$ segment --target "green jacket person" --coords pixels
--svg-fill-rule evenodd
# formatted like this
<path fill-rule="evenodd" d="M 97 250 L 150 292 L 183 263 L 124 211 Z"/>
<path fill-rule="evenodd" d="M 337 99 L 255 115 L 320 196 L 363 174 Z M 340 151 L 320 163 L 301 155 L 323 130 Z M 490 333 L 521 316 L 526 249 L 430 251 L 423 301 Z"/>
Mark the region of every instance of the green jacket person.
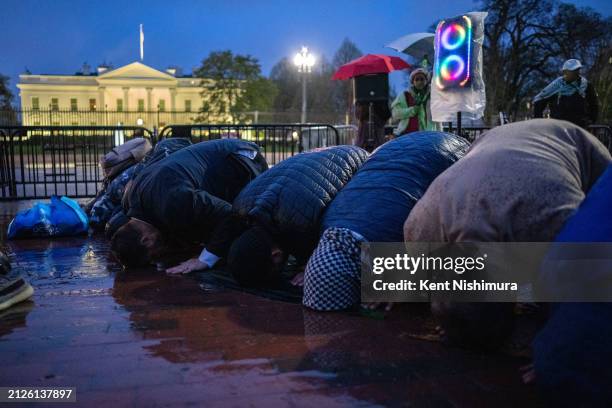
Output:
<path fill-rule="evenodd" d="M 422 130 L 440 130 L 440 126 L 431 120 L 430 101 L 430 93 L 429 76 L 426 70 L 421 68 L 417 68 L 411 72 L 410 77 L 411 87 L 396 98 L 391 105 L 392 117 L 393 120 L 400 120 L 397 129 L 397 134 L 400 135 Z"/>

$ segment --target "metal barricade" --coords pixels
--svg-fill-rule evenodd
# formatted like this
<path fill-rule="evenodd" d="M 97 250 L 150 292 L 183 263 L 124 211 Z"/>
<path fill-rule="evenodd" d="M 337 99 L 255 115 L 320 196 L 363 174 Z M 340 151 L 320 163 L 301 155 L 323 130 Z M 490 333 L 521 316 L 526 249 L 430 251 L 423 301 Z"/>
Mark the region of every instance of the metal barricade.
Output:
<path fill-rule="evenodd" d="M 196 125 L 171 125 L 164 128 L 160 134 L 160 138 L 175 137 L 186 137 L 191 139 L 194 143 L 207 140 L 230 138 L 237 138 L 254 142 L 260 146 L 263 154 L 270 165 L 274 165 L 285 159 L 303 151 L 342 144 L 350 140 L 350 129 L 343 129 L 344 135 L 334 126 L 327 124 L 238 124 L 234 125 L 228 124 L 198 124 Z"/>
<path fill-rule="evenodd" d="M 461 127 L 459 135 L 467 140 L 471 143 L 475 141 L 479 137 L 487 131 L 492 127 L 480 126 L 478 127 Z M 446 132 L 458 134 L 458 129 L 455 127 L 447 126 L 442 129 Z"/>
<path fill-rule="evenodd" d="M 601 141 L 608 150 L 612 155 L 612 127 L 605 125 L 592 125 L 588 127 L 589 132 L 591 133 Z"/>
<path fill-rule="evenodd" d="M 102 156 L 114 147 L 135 137 L 146 137 L 152 139 L 152 135 L 147 129 L 139 127 L 81 126 L 62 127 L 56 126 L 5 126 L 0 128 L 0 200 L 29 199 L 47 198 L 52 195 L 67 195 L 74 198 L 94 196 L 100 187 L 103 176 L 98 162 Z"/>

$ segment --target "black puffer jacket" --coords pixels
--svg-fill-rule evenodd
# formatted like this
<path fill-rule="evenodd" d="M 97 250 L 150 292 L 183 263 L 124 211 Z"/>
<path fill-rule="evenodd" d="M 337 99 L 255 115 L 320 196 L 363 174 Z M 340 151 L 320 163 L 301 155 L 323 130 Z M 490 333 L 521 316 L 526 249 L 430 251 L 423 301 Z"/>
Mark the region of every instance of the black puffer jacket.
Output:
<path fill-rule="evenodd" d="M 228 139 L 202 142 L 185 148 L 143 169 L 134 180 L 132 186 L 124 196 L 123 205 L 126 215 L 146 221 L 158 227 L 162 232 L 182 241 L 193 242 L 205 242 L 218 221 L 231 213 L 231 203 L 246 184 L 260 172 L 266 170 L 267 166 L 256 145 L 245 141 Z M 245 163 L 248 159 L 238 154 L 242 150 L 256 152 L 257 156 L 250 165 Z"/>
<path fill-rule="evenodd" d="M 145 168 L 186 147 L 192 145 L 190 139 L 178 137 L 163 139 L 157 142 L 151 151 L 149 151 L 142 161 L 135 165 L 133 177 L 134 178 Z"/>
<path fill-rule="evenodd" d="M 299 258 L 307 258 L 316 245 L 321 215 L 337 194 L 349 181 L 365 161 L 368 155 L 366 151 L 356 146 L 339 146 L 310 152 L 302 153 L 283 161 L 264 173 L 247 185 L 234 202 L 234 209 L 242 219 L 247 219 L 251 225 L 259 225 L 267 229 L 283 247 L 288 252 Z"/>
<path fill-rule="evenodd" d="M 562 96 L 554 95 L 546 99 L 543 99 L 534 103 L 534 118 L 543 118 L 543 113 L 547 105 L 550 107 L 550 117 L 554 119 L 565 120 L 573 123 L 586 129 L 588 126 L 597 122 L 599 109 L 598 97 L 593 85 L 589 82 L 587 86 L 585 97 L 583 97 L 577 92 L 568 96 Z"/>
<path fill-rule="evenodd" d="M 327 210 L 323 218 L 321 232 L 330 227 L 346 228 L 360 234 L 370 242 L 403 242 L 403 225 L 405 220 L 415 203 L 422 197 L 429 185 L 438 175 L 464 155 L 470 145 L 464 139 L 448 133 L 428 131 L 421 131 L 400 137 L 385 144 L 375 151 L 350 182 L 338 195 Z"/>
<path fill-rule="evenodd" d="M 141 170 L 150 165 L 191 144 L 190 139 L 177 138 L 160 140 L 146 155 L 140 162 L 125 170 L 111 181 L 100 196 L 96 199 L 88 213 L 91 227 L 96 230 L 102 227 L 116 214 L 122 210 L 121 203 L 124 192 L 129 181 L 135 178 Z"/>

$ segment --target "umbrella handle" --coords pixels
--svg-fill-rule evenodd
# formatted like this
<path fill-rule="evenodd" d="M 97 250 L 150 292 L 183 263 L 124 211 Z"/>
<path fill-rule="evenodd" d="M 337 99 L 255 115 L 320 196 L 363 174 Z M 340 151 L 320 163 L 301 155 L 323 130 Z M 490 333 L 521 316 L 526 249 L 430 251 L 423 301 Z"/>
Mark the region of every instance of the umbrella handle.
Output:
<path fill-rule="evenodd" d="M 368 126 L 368 143 L 369 147 L 374 145 L 374 140 L 372 136 L 373 130 L 373 125 L 374 123 L 372 118 L 373 114 L 373 102 L 370 102 L 368 107 L 369 111 Z"/>

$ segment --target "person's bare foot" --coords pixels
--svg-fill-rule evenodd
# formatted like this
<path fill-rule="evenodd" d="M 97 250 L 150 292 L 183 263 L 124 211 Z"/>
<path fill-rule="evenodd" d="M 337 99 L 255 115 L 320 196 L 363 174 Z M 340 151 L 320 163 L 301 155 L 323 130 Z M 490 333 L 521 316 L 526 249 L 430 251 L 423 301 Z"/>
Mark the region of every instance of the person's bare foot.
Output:
<path fill-rule="evenodd" d="M 536 380 L 536 375 L 534 365 L 535 364 L 531 363 L 530 364 L 523 366 L 519 369 L 522 373 L 521 375 L 523 383 L 527 385 L 535 384 Z"/>
<path fill-rule="evenodd" d="M 304 272 L 299 272 L 294 276 L 290 282 L 293 286 L 298 286 L 303 287 L 304 285 Z"/>

